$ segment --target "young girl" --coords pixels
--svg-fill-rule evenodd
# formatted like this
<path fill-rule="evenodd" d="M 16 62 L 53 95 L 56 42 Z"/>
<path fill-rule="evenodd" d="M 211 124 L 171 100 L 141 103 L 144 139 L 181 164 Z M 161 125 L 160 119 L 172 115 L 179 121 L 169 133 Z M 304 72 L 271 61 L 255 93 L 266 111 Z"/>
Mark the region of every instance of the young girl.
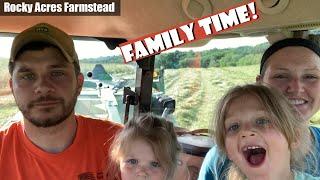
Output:
<path fill-rule="evenodd" d="M 148 114 L 135 119 L 133 119 L 126 124 L 124 128 L 117 137 L 112 146 L 111 155 L 112 160 L 114 161 L 120 170 L 122 180 L 138 180 L 142 179 L 155 180 L 168 180 L 172 178 L 177 165 L 177 160 L 180 149 L 174 129 L 173 124 L 161 118 Z M 118 176 L 113 179 L 120 179 Z"/>
<path fill-rule="evenodd" d="M 268 180 L 281 179 L 285 180 L 302 179 L 319 179 L 302 172 L 305 166 L 311 166 L 315 164 L 314 155 L 312 151 L 311 139 L 307 133 L 308 129 L 307 123 L 295 116 L 295 109 L 289 103 L 286 98 L 274 90 L 262 85 L 247 85 L 236 87 L 232 89 L 221 99 L 216 111 L 216 117 L 214 123 L 214 136 L 218 146 L 228 157 L 233 162 L 227 174 L 227 179 L 242 179 L 257 180 L 261 179 Z M 309 158 L 308 164 L 304 164 L 304 157 L 308 154 Z"/>

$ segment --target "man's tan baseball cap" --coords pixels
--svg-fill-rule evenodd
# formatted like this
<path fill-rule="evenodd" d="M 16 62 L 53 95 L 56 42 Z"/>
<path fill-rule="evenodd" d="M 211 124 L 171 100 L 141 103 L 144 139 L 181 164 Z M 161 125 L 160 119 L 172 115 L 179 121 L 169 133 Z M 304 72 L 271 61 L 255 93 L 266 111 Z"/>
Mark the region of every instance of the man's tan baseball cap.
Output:
<path fill-rule="evenodd" d="M 10 61 L 12 62 L 15 60 L 16 56 L 20 49 L 26 45 L 26 44 L 37 41 L 45 42 L 53 45 L 59 48 L 69 62 L 71 63 L 75 62 L 79 64 L 78 56 L 77 56 L 72 38 L 67 34 L 61 30 L 53 26 L 46 23 L 39 23 L 23 31 L 15 37 L 12 45 L 11 50 Z"/>

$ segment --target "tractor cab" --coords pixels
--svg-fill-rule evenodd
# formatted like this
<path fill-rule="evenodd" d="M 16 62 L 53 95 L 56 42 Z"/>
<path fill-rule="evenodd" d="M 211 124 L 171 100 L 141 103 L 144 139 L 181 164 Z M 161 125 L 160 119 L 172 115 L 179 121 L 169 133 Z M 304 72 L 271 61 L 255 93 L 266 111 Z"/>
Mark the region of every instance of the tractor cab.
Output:
<path fill-rule="evenodd" d="M 229 88 L 235 85 L 254 82 L 258 72 L 261 55 L 269 44 L 286 37 L 299 37 L 311 39 L 316 42 L 320 43 L 320 1 L 316 0 L 301 1 L 295 0 L 255 0 L 259 18 L 254 22 L 230 29 L 204 39 L 183 45 L 158 54 L 149 56 L 137 61 L 125 63 L 119 48 L 120 44 L 141 37 L 175 27 L 180 24 L 221 12 L 251 1 L 227 0 L 223 1 L 205 0 L 180 0 L 176 1 L 168 0 L 156 1 L 142 0 L 138 1 L 122 0 L 120 6 L 121 12 L 119 16 L 0 16 L 0 34 L 2 42 L 13 37 L 23 30 L 37 23 L 45 22 L 56 26 L 73 36 L 80 62 L 81 70 L 85 77 L 84 85 L 76 106 L 76 113 L 97 118 L 112 120 L 124 124 L 132 118 L 150 112 L 166 118 L 175 124 L 179 140 L 183 148 L 178 176 L 182 179 L 196 179 L 204 156 L 214 143 L 209 134 L 211 128 L 209 123 L 213 117 L 216 102 Z M 6 74 L 0 88 L 2 119 L 12 119 L 18 111 L 6 83 L 9 78 L 6 68 L 7 62 L 3 63 L 6 59 L 1 57 L 0 63 L 1 67 L 0 74 Z M 101 48 L 104 54 L 100 56 L 89 57 L 84 55 Z M 320 123 L 317 115 L 311 122 Z"/>

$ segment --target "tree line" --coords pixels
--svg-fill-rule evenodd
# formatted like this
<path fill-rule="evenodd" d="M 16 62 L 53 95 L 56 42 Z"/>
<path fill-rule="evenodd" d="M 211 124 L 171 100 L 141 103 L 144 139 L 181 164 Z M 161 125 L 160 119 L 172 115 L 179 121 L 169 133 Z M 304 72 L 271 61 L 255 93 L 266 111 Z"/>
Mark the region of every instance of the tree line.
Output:
<path fill-rule="evenodd" d="M 192 67 L 199 67 L 203 68 L 214 67 L 239 66 L 250 65 L 255 64 L 259 64 L 262 54 L 267 48 L 269 46 L 268 43 L 264 43 L 254 46 L 244 46 L 236 48 L 216 49 L 207 50 L 199 52 L 190 51 L 184 52 L 178 50 L 174 52 L 168 53 L 163 53 L 156 56 L 155 64 L 155 68 L 159 68 L 162 67 L 166 69 L 174 69 Z M 122 56 L 118 55 L 119 56 L 109 56 L 105 57 L 93 58 L 82 59 L 81 61 L 87 63 L 110 63 L 123 64 L 123 60 Z"/>

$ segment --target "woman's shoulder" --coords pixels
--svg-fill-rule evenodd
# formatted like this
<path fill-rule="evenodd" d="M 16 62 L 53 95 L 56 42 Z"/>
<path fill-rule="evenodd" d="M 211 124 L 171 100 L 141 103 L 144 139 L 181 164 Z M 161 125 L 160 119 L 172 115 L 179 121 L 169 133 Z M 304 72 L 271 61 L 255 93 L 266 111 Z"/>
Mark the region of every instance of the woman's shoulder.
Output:
<path fill-rule="evenodd" d="M 313 133 L 318 133 L 316 134 L 320 135 L 320 127 L 319 127 L 312 125 L 309 127 Z"/>
<path fill-rule="evenodd" d="M 315 141 L 315 143 L 316 149 L 320 149 L 320 129 L 319 127 L 311 126 L 310 125 L 310 129 L 313 137 Z"/>
<path fill-rule="evenodd" d="M 225 155 L 221 152 L 216 144 L 214 145 L 213 145 L 209 151 L 207 153 L 205 157 L 206 160 L 210 160 L 210 162 L 216 162 L 220 159 L 223 158 L 221 159 L 226 159 Z"/>
<path fill-rule="evenodd" d="M 294 171 L 294 180 L 320 180 L 320 177 L 316 177 L 304 172 L 296 171 Z"/>
<path fill-rule="evenodd" d="M 316 141 L 316 142 L 320 142 L 320 128 L 319 127 L 311 126 L 310 125 L 310 129 L 313 136 Z"/>

